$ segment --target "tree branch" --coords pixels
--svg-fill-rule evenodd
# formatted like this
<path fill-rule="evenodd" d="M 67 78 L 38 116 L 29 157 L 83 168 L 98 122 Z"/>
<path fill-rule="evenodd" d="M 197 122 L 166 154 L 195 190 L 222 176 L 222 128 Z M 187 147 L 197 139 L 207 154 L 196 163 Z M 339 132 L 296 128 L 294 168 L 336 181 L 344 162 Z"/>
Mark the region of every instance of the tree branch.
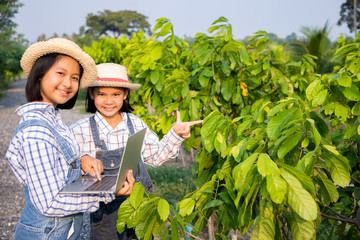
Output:
<path fill-rule="evenodd" d="M 345 219 L 336 217 L 322 213 L 321 214 L 322 216 L 327 218 L 335 220 L 349 223 L 354 224 L 356 225 L 356 221 L 351 219 Z"/>
<path fill-rule="evenodd" d="M 349 177 L 355 182 L 359 184 L 360 184 L 360 180 L 357 179 L 351 176 Z"/>
<path fill-rule="evenodd" d="M 338 216 L 342 219 L 350 221 L 354 221 L 353 222 L 355 225 L 356 221 L 349 218 L 345 216 L 340 214 L 341 213 L 336 212 L 335 210 L 328 206 L 325 206 L 325 207 Z"/>

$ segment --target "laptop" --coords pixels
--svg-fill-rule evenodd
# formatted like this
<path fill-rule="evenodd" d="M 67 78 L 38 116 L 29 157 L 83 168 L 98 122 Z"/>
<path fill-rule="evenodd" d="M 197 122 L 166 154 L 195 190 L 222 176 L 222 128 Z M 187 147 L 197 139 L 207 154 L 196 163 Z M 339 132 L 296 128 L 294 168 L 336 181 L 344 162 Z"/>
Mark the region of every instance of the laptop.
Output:
<path fill-rule="evenodd" d="M 123 186 L 126 179 L 126 175 L 129 170 L 133 170 L 133 174 L 135 174 L 141 152 L 142 147 L 144 138 L 146 131 L 146 127 L 140 131 L 130 136 L 127 141 L 120 165 L 118 175 L 102 175 L 102 179 L 103 180 L 99 181 L 96 176 L 94 177 L 90 175 L 85 175 L 73 182 L 65 186 L 60 192 L 61 193 L 85 194 L 110 193 L 116 193 Z"/>

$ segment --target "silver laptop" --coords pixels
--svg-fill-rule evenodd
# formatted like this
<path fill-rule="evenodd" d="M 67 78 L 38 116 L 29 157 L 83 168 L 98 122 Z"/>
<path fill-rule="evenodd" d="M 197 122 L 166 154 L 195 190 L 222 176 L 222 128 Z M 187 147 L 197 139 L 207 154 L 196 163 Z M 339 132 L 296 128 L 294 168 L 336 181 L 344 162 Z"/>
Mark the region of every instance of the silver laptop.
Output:
<path fill-rule="evenodd" d="M 102 175 L 102 180 L 100 181 L 95 177 L 88 175 L 83 176 L 79 179 L 65 186 L 59 193 L 77 193 L 82 194 L 105 193 L 115 193 L 123 186 L 126 179 L 126 175 L 129 170 L 133 170 L 133 174 L 135 175 L 136 169 L 138 164 L 142 146 L 144 138 L 146 132 L 146 128 L 130 136 L 127 141 L 120 165 L 118 175 Z"/>

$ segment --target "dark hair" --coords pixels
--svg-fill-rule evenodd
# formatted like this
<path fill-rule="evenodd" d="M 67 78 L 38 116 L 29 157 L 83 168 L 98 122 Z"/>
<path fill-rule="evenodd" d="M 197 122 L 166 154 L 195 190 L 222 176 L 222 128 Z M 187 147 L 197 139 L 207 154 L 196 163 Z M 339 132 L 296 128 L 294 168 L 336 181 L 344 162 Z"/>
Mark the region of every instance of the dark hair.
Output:
<path fill-rule="evenodd" d="M 26 98 L 28 102 L 39 101 L 43 100 L 40 90 L 40 81 L 53 65 L 59 60 L 61 56 L 68 56 L 68 55 L 57 53 L 52 53 L 42 56 L 37 59 L 32 68 L 28 77 L 25 89 Z M 78 92 L 70 100 L 63 104 L 58 104 L 56 107 L 60 109 L 72 109 L 74 106 L 77 98 Z M 80 69 L 80 80 L 83 73 L 83 68 L 79 63 Z"/>
<path fill-rule="evenodd" d="M 85 106 L 86 112 L 93 113 L 95 113 L 97 110 L 94 101 L 91 97 L 90 94 L 90 90 L 93 94 L 96 87 L 89 87 L 87 93 L 85 102 Z M 126 98 L 123 102 L 123 104 L 119 112 L 123 112 L 130 113 L 134 110 L 131 106 L 129 102 L 130 100 L 130 91 L 126 88 L 121 88 L 125 91 L 128 91 L 128 94 Z"/>

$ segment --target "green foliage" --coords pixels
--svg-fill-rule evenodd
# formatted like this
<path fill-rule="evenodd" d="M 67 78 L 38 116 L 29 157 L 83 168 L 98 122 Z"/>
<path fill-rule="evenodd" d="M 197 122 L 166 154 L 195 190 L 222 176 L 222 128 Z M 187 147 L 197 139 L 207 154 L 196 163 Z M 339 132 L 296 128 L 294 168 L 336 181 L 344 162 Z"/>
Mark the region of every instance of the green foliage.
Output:
<path fill-rule="evenodd" d="M 132 104 L 138 106 L 136 113 L 151 123 L 150 127 L 161 136 L 169 131 L 175 118 L 171 113 L 178 108 L 184 121 L 203 119 L 203 125 L 192 128 L 192 136 L 183 143 L 188 148 L 197 148 L 196 164 L 193 169 L 196 174 L 196 190 L 186 195 L 174 208 L 162 199 L 142 191 L 137 185 L 127 203 L 119 209 L 119 215 L 125 213 L 118 223 L 119 231 L 126 224 L 136 227 L 137 235 L 146 239 L 152 234 L 157 235 L 162 231 L 170 233 L 175 240 L 185 233 L 185 226 L 190 225 L 194 228 L 192 234 L 197 235 L 204 229 L 210 216 L 216 216 L 216 237 L 221 240 L 232 228 L 245 234 L 253 224 L 252 239 L 316 239 L 316 230 L 323 224 L 333 224 L 333 232 L 340 236 L 353 236 L 358 230 L 352 215 L 358 208 L 359 189 L 358 149 L 359 143 L 360 88 L 359 39 L 352 41 L 340 38 L 337 47 L 334 59 L 338 65 L 332 73 L 322 75 L 316 74 L 317 64 L 315 55 L 306 54 L 296 61 L 288 58 L 281 47 L 272 47 L 267 32 L 259 31 L 245 43 L 232 39 L 231 26 L 225 18 L 221 17 L 208 29 L 213 35 L 197 34 L 192 45 L 175 36 L 171 22 L 165 18 L 158 19 L 153 37 L 145 38 L 143 33 L 134 34 L 132 39 L 102 39 L 86 50 L 98 63 L 113 61 L 126 66 L 131 80 L 143 85 L 131 98 Z M 110 45 L 112 53 L 106 54 L 100 53 Z M 152 114 L 146 109 L 154 109 Z M 341 223 L 335 225 L 333 219 Z"/>
<path fill-rule="evenodd" d="M 178 202 L 186 195 L 191 192 L 195 190 L 195 177 L 193 174 L 191 169 L 181 168 L 174 166 L 161 166 L 156 168 L 147 168 L 149 174 L 153 182 L 154 186 L 154 191 L 156 195 L 167 200 L 171 205 L 175 207 Z"/>

